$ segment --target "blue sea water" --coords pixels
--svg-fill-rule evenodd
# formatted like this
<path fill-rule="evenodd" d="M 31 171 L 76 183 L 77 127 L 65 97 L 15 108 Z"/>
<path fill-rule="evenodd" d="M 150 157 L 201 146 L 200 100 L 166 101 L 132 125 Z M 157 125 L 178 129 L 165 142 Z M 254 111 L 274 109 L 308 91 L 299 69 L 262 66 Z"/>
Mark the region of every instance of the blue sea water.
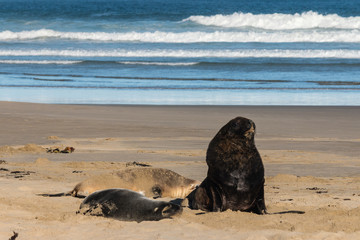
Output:
<path fill-rule="evenodd" d="M 0 101 L 15 101 L 53 103 L 127 104 L 281 105 L 360 105 L 360 0 L 277 0 L 259 1 L 230 0 L 224 1 L 210 0 L 43 0 L 0 0 Z"/>

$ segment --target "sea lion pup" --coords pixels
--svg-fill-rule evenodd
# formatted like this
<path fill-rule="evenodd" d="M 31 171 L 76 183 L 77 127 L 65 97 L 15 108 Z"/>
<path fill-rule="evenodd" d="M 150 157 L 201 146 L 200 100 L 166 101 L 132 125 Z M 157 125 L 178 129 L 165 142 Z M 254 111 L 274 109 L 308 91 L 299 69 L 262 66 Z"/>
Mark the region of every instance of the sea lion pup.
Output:
<path fill-rule="evenodd" d="M 126 189 L 105 189 L 107 190 L 98 191 L 93 193 L 83 200 L 80 206 L 80 210 L 76 213 L 82 213 L 86 215 L 100 216 L 112 218 L 120 220 L 141 222 L 142 221 L 157 221 L 165 218 L 169 218 L 182 212 L 182 207 L 176 204 L 164 201 L 152 200 L 137 192 Z"/>
<path fill-rule="evenodd" d="M 37 194 L 41 196 L 54 197 L 67 196 L 84 197 L 96 191 L 111 188 L 122 188 L 129 189 L 134 191 L 141 192 L 146 196 L 155 198 L 160 197 L 184 198 L 200 184 L 199 181 L 186 178 L 179 174 L 170 170 L 161 168 L 151 168 L 146 167 L 142 168 L 130 168 L 108 174 L 104 174 L 92 177 L 81 182 L 74 187 L 74 189 L 69 192 L 53 194 Z"/>
<path fill-rule="evenodd" d="M 222 127 L 209 144 L 206 157 L 208 168 L 207 176 L 200 186 L 187 196 L 189 207 L 193 209 L 200 209 L 206 211 L 224 211 L 228 209 L 236 211 L 245 211 L 260 214 L 266 213 L 264 197 L 264 167 L 259 153 L 256 148 L 254 140 L 255 130 L 255 125 L 253 121 L 242 117 L 238 117 L 228 122 L 225 126 Z"/>

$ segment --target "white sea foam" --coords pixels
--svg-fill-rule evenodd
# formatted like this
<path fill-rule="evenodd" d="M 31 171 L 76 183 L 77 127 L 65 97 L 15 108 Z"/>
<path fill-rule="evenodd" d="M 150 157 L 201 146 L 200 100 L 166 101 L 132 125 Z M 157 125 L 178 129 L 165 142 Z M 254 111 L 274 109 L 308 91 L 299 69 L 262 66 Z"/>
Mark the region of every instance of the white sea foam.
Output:
<path fill-rule="evenodd" d="M 41 49 L 36 50 L 0 50 L 0 56 L 54 56 L 77 57 L 172 57 L 177 58 L 181 57 L 192 58 L 205 58 L 209 57 L 230 58 L 247 58 L 251 57 L 258 58 L 337 58 L 360 59 L 360 50 L 349 50 L 345 49 L 327 50 L 287 50 L 279 49 L 269 50 L 265 49 L 259 50 L 252 49 L 248 50 L 190 50 L 166 50 L 162 49 L 154 50 L 133 50 L 135 51 L 121 49 L 107 50 L 63 50 Z"/>
<path fill-rule="evenodd" d="M 117 63 L 124 64 L 132 65 L 130 64 L 143 65 L 151 65 L 168 66 L 189 66 L 198 64 L 198 62 L 148 62 L 130 61 L 122 61 Z"/>
<path fill-rule="evenodd" d="M 151 32 L 127 32 L 123 33 L 117 32 L 113 33 L 99 32 L 61 32 L 48 29 L 41 29 L 39 30 L 15 32 L 9 31 L 4 31 L 0 32 L 0 41 L 28 40 L 47 39 L 61 39 L 94 41 L 117 42 L 156 42 L 179 43 L 210 42 L 360 42 L 360 29 L 344 30 L 322 30 L 316 29 L 283 31 L 233 31 L 225 31 L 203 32 L 199 31 L 189 32 L 163 32 L 159 31 Z M 358 21 L 360 23 L 360 17 Z"/>
<path fill-rule="evenodd" d="M 0 64 L 57 64 L 61 65 L 72 64 L 81 63 L 81 61 L 61 61 L 43 60 L 39 61 L 35 60 L 0 60 Z"/>
<path fill-rule="evenodd" d="M 263 29 L 278 30 L 303 29 L 316 28 L 326 28 L 349 29 L 360 29 L 360 17 L 342 17 L 336 14 L 323 15 L 313 11 L 309 11 L 299 14 L 283 14 L 279 13 L 269 14 L 257 14 L 237 12 L 230 15 L 224 15 L 220 14 L 211 16 L 192 16 L 182 21 L 191 21 L 201 25 L 225 27 L 233 27 L 237 28 L 242 27 L 250 27 Z"/>

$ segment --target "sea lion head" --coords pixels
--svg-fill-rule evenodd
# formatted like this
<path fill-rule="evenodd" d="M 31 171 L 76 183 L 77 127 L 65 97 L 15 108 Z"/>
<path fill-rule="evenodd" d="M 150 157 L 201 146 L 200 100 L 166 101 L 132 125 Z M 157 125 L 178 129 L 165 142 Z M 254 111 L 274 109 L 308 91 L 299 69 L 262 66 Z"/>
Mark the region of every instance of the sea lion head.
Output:
<path fill-rule="evenodd" d="M 199 186 L 201 182 L 197 180 L 189 179 L 185 179 L 184 184 L 178 191 L 177 193 L 177 197 L 179 198 L 183 198 L 187 196 L 189 194 Z"/>
<path fill-rule="evenodd" d="M 184 198 L 199 186 L 201 182 L 196 180 L 187 179 L 187 180 L 183 186 L 173 189 L 173 193 L 172 195 L 177 198 Z"/>
<path fill-rule="evenodd" d="M 215 137 L 220 136 L 223 138 L 241 140 L 239 139 L 246 140 L 253 140 L 255 135 L 256 129 L 255 123 L 251 120 L 243 117 L 236 117 L 228 122 L 227 124 L 223 126 Z"/>
<path fill-rule="evenodd" d="M 181 199 L 185 198 L 185 197 L 199 186 L 201 182 L 197 180 L 188 179 L 184 179 L 184 180 L 183 184 L 170 187 L 163 187 L 159 185 L 154 185 L 152 188 L 153 193 L 155 197 L 154 198 L 160 197 L 164 194 L 167 196 L 171 196 L 175 198 L 181 198 Z"/>
<path fill-rule="evenodd" d="M 222 168 L 233 169 L 233 168 L 237 169 L 240 167 L 236 164 L 241 160 L 237 158 L 248 158 L 250 152 L 255 151 L 255 143 L 254 138 L 256 130 L 255 124 L 252 120 L 242 117 L 236 117 L 230 121 L 222 127 L 211 141 L 210 141 L 207 152 L 206 160 L 210 168 L 213 164 L 217 169 Z"/>

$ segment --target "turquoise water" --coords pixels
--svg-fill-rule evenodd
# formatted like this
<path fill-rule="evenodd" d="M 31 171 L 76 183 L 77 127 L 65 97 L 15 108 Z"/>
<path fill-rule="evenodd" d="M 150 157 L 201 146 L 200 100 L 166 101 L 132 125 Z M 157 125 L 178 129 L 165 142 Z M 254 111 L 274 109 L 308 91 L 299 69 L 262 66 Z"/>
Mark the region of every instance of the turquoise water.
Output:
<path fill-rule="evenodd" d="M 0 0 L 0 100 L 51 103 L 130 104 L 165 104 L 268 105 L 360 105 L 360 5 L 356 0 L 332 1 L 227 1 L 174 1 L 170 0 L 128 1 L 123 0 L 95 1 L 76 0 L 70 1 L 30 0 Z"/>

